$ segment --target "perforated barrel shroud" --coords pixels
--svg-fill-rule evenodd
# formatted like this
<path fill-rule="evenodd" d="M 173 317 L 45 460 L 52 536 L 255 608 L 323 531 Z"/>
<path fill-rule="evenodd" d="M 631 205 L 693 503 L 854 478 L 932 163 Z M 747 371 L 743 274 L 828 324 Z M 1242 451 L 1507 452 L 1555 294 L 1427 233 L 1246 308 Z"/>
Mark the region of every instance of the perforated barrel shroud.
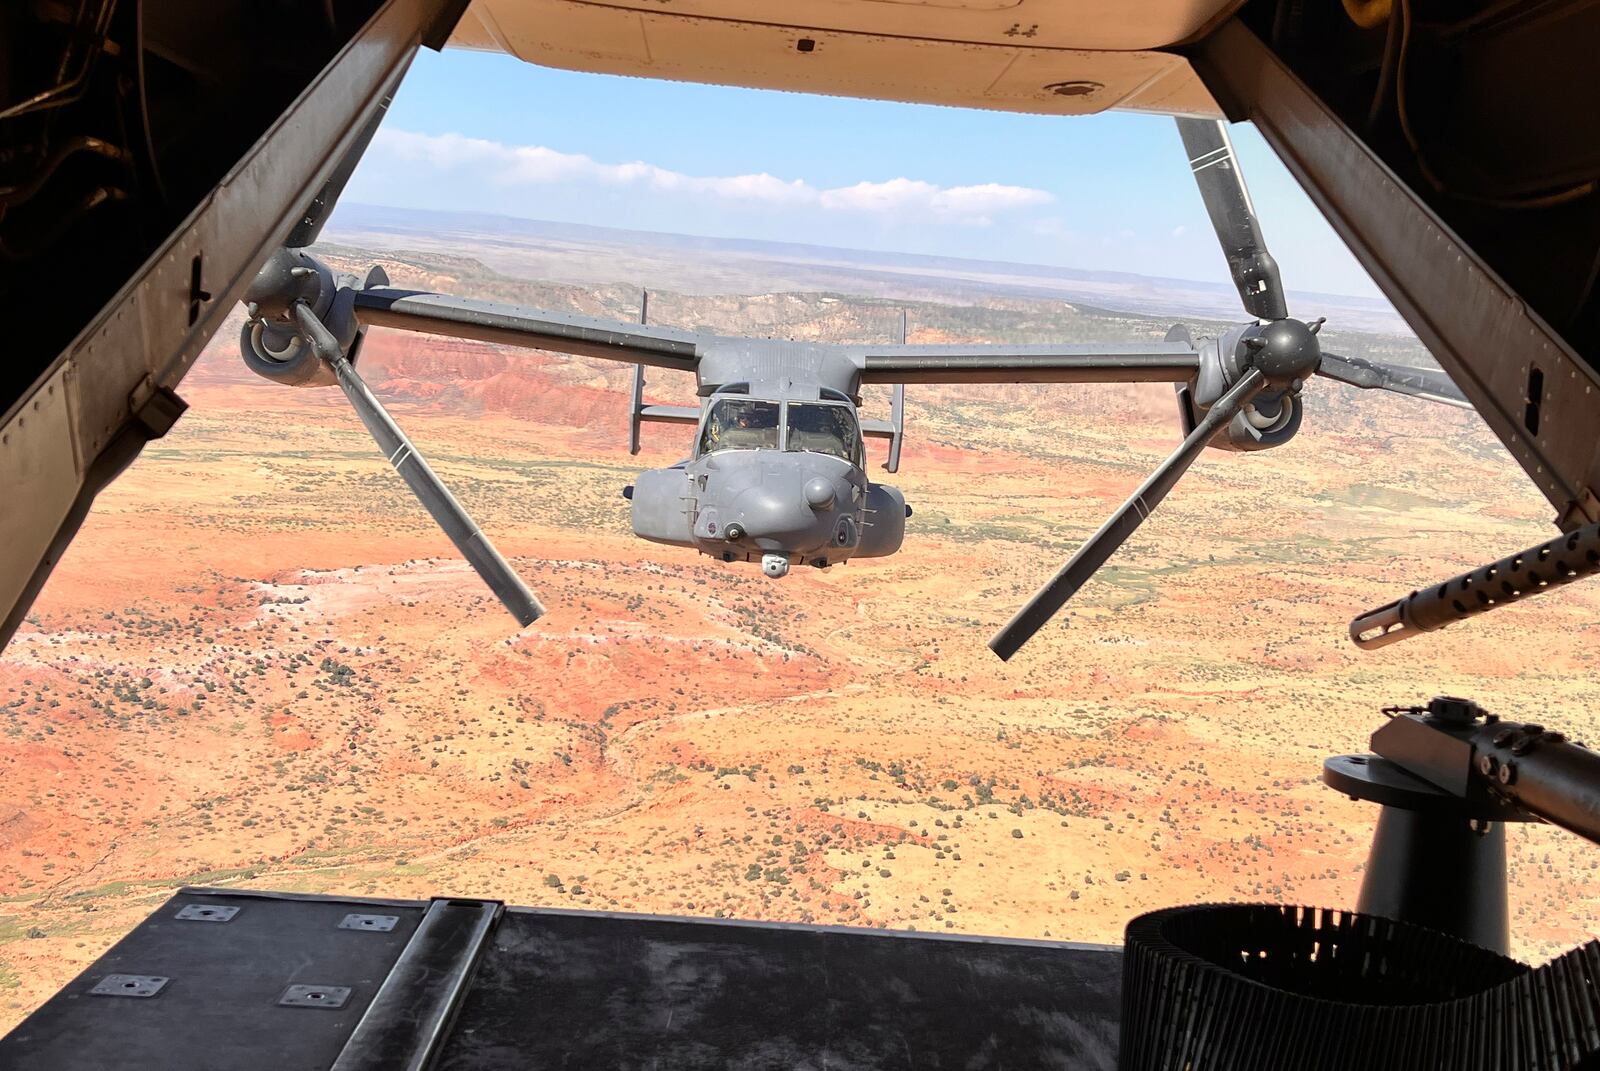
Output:
<path fill-rule="evenodd" d="M 1126 1071 L 1268 1071 L 1332 1069 L 1538 1071 L 1600 1066 L 1600 943 L 1590 942 L 1537 969 L 1440 933 L 1378 917 L 1323 909 L 1275 905 L 1200 905 L 1157 911 L 1131 920 L 1126 930 L 1119 1067 Z"/>

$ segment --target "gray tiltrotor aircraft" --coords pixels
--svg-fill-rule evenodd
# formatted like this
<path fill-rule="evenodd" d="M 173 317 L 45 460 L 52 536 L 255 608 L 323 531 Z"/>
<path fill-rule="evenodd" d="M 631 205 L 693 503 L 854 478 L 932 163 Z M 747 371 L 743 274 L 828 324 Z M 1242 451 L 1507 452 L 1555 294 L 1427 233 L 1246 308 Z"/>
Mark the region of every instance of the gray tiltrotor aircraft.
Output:
<path fill-rule="evenodd" d="M 1206 446 L 1245 452 L 1279 446 L 1297 434 L 1303 414 L 1299 394 L 1313 375 L 1463 406 L 1468 402 L 1441 372 L 1381 365 L 1322 351 L 1316 337 L 1321 323 L 1290 318 L 1276 264 L 1266 250 L 1224 123 L 1179 118 L 1184 145 L 1247 313 L 1254 318 L 1214 339 L 1194 339 L 1179 325 L 1162 342 L 1061 345 L 906 345 L 880 345 L 841 345 L 719 336 L 649 325 L 646 303 L 638 325 L 392 288 L 378 268 L 363 279 L 336 274 L 301 248 L 282 248 L 266 263 L 246 296 L 251 316 L 241 335 L 244 362 L 264 378 L 292 386 L 340 384 L 398 472 L 521 624 L 531 623 L 544 609 L 415 450 L 354 370 L 365 327 L 382 326 L 635 363 L 630 446 L 637 454 L 642 421 L 696 426 L 692 456 L 670 468 L 646 471 L 628 488 L 634 533 L 653 542 L 690 547 L 721 560 L 759 562 L 767 577 L 783 577 L 794 563 L 824 568 L 853 558 L 887 556 L 900 548 L 910 510 L 899 490 L 867 479 L 863 435 L 889 439 L 888 472 L 897 471 L 903 434 L 903 387 L 909 383 L 1085 383 L 1153 381 L 1174 383 L 1185 440 L 991 642 L 994 652 L 1007 659 L 1062 606 L 1134 531 Z M 694 372 L 700 408 L 643 404 L 644 366 Z M 860 420 L 861 387 L 894 383 L 891 421 Z"/>

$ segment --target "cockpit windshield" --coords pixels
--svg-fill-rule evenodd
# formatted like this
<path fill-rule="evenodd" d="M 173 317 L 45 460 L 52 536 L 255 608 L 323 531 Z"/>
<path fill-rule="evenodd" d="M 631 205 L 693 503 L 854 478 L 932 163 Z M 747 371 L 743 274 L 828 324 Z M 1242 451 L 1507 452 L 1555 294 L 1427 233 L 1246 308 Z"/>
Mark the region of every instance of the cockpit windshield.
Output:
<path fill-rule="evenodd" d="M 862 463 L 862 445 L 855 417 L 849 406 L 792 402 L 788 405 L 788 428 L 786 449 L 793 451 L 807 451 L 824 453 L 841 458 L 859 467 Z"/>
<path fill-rule="evenodd" d="M 734 398 L 727 398 L 716 402 L 705 423 L 700 442 L 700 453 L 705 454 L 725 450 L 777 449 L 778 443 L 780 405 L 776 402 Z"/>

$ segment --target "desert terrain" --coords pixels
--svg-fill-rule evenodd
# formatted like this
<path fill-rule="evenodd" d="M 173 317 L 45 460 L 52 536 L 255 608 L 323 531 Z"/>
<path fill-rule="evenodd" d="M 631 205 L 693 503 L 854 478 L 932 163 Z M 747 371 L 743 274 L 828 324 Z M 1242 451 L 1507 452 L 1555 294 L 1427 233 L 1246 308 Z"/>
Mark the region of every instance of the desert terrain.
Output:
<path fill-rule="evenodd" d="M 7 1030 L 183 884 L 416 897 L 447 893 L 535 905 L 1114 942 L 1130 914 L 1198 898 L 1353 906 L 1375 812 L 1320 785 L 1323 757 L 1363 749 L 1385 706 L 1467 694 L 1498 713 L 1600 738 L 1600 588 L 1582 584 L 1374 654 L 1344 636 L 1349 617 L 1421 585 L 1549 537 L 1549 508 L 1475 415 L 1321 381 L 1309 389 L 1305 429 L 1285 448 L 1253 455 L 1208 453 L 1103 573 L 1009 665 L 984 642 L 1170 449 L 1180 436 L 1169 387 L 911 388 L 900 486 L 915 509 L 901 554 L 783 578 L 632 539 L 622 485 L 686 454 L 686 429 L 648 426 L 641 456 L 626 453 L 626 366 L 375 330 L 361 362 L 377 393 L 552 612 L 520 632 L 390 471 L 338 391 L 281 389 L 249 376 L 226 328 L 183 387 L 192 409 L 105 493 L 0 664 L 0 1030 Z M 908 299 L 822 290 L 712 293 L 664 288 L 652 294 L 653 318 L 679 326 L 846 341 L 885 337 L 907 306 L 914 341 L 1160 338 L 1170 321 L 1030 295 Z M 1544 827 L 1510 830 L 1514 953 L 1537 962 L 1595 932 L 1594 849 Z M 631 319 L 638 283 L 542 282 L 431 249 L 367 251 L 334 233 L 330 255 L 348 268 L 380 258 L 396 282 Z M 1413 341 L 1328 326 L 1328 347 L 1358 355 L 1425 360 Z M 652 400 L 689 401 L 689 377 L 654 372 Z M 868 416 L 887 412 L 881 390 L 867 397 Z"/>

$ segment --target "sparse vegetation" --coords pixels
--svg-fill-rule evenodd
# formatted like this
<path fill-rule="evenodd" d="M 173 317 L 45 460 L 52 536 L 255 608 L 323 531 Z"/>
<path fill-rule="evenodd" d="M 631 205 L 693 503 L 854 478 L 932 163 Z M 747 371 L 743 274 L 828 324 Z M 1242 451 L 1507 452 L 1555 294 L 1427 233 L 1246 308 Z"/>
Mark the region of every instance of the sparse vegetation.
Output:
<path fill-rule="evenodd" d="M 254 389 L 227 343 L 207 355 L 185 389 L 195 406 L 105 497 L 0 666 L 0 1029 L 13 1022 L 183 883 L 410 896 L 453 890 L 543 905 L 1114 941 L 1130 908 L 1205 898 L 1351 902 L 1373 813 L 1319 786 L 1320 757 L 1361 746 L 1381 705 L 1421 698 L 1418 681 L 1440 679 L 1513 717 L 1558 704 L 1575 735 L 1600 738 L 1593 631 L 1600 594 L 1578 584 L 1534 615 L 1513 607 L 1418 657 L 1367 659 L 1340 640 L 1349 612 L 1474 562 L 1470 548 L 1522 546 L 1543 537 L 1546 509 L 1470 418 L 1432 412 L 1423 426 L 1406 403 L 1329 387 L 1309 393 L 1305 432 L 1282 451 L 1204 459 L 1151 523 L 1013 665 L 998 665 L 981 642 L 1168 449 L 1177 430 L 1167 387 L 913 387 L 902 485 L 917 510 L 901 555 L 767 582 L 750 571 L 633 540 L 617 487 L 681 454 L 681 429 L 649 429 L 637 464 L 622 437 L 629 368 L 374 332 L 362 360 L 428 455 L 556 614 L 517 634 L 344 412 L 298 393 Z M 663 321 L 861 341 L 884 338 L 900 300 L 816 292 L 729 296 L 660 292 L 651 309 Z M 1030 297 L 913 302 L 913 340 L 1160 338 L 1168 322 Z M 1585 934 L 1593 861 L 1553 831 L 1519 826 L 1510 835 L 1517 952 L 1532 960 Z M 463 260 L 419 251 L 383 257 L 398 285 L 439 285 L 562 309 L 628 317 L 636 288 L 528 283 Z M 1402 341 L 1347 335 L 1329 343 L 1342 352 L 1404 360 Z M 651 374 L 664 402 L 688 385 Z M 1536 672 L 1508 651 L 1547 651 Z M 886 411 L 886 388 L 871 387 L 868 411 Z"/>

